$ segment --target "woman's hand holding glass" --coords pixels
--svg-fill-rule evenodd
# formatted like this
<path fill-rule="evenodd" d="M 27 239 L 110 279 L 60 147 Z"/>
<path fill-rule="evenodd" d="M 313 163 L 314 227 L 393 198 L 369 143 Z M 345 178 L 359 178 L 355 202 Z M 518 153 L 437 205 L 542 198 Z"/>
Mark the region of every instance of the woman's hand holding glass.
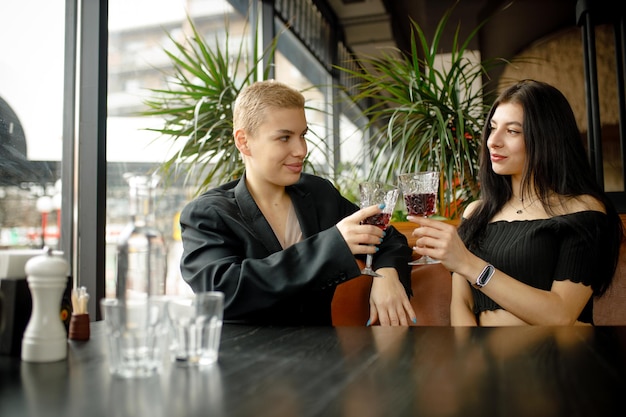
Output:
<path fill-rule="evenodd" d="M 363 224 L 364 220 L 368 218 L 382 212 L 380 206 L 374 205 L 359 210 L 351 215 L 346 217 L 339 222 L 336 226 L 353 255 L 372 254 L 377 250 L 375 246 L 381 243 L 383 238 L 384 232 L 379 227 Z"/>
<path fill-rule="evenodd" d="M 360 201 L 361 208 L 373 205 L 379 205 L 382 211 L 362 220 L 364 224 L 372 225 L 378 227 L 384 231 L 388 226 L 394 209 L 396 205 L 398 194 L 399 192 L 397 188 L 381 182 L 372 181 L 359 183 Z M 368 252 L 365 266 L 361 271 L 362 274 L 378 277 L 383 276 L 372 270 L 373 254 Z"/>
<path fill-rule="evenodd" d="M 408 220 L 420 226 L 413 230 L 412 236 L 416 238 L 416 246 L 415 251 L 424 255 L 435 258 L 445 266 L 450 272 L 460 272 L 461 267 L 470 265 L 477 258 L 469 252 L 458 234 L 456 226 L 440 221 L 417 216 L 409 216 Z"/>

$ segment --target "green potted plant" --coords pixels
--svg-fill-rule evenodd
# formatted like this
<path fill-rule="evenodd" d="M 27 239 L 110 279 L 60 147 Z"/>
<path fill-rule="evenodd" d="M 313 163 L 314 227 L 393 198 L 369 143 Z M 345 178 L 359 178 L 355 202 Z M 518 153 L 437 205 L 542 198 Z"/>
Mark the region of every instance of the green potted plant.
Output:
<path fill-rule="evenodd" d="M 174 47 L 164 50 L 170 60 L 171 66 L 164 75 L 168 81 L 167 88 L 152 89 L 150 98 L 144 102 L 149 109 L 142 112 L 142 116 L 155 116 L 164 119 L 162 127 L 147 129 L 160 133 L 162 138 L 169 140 L 177 152 L 160 166 L 160 174 L 167 180 L 184 175 L 185 183 L 195 182 L 198 194 L 213 183 L 227 182 L 242 175 L 244 167 L 233 139 L 232 110 L 235 99 L 243 88 L 260 79 L 267 79 L 276 46 L 276 38 L 265 51 L 258 51 L 256 39 L 251 43 L 249 37 L 242 36 L 237 51 L 230 51 L 228 22 L 226 22 L 225 38 L 209 44 L 199 31 L 193 21 L 188 17 L 190 35 L 183 41 L 178 41 L 171 34 L 167 34 Z M 260 74 L 257 68 L 266 62 Z M 254 45 L 249 52 L 248 44 Z"/>
<path fill-rule="evenodd" d="M 434 169 L 441 171 L 438 214 L 448 218 L 457 218 L 468 203 L 478 196 L 477 176 L 481 130 L 487 110 L 485 86 L 480 86 L 482 78 L 487 69 L 498 61 L 471 61 L 468 46 L 484 23 L 475 28 L 464 41 L 459 38 L 459 27 L 454 33 L 452 47 L 447 62 L 442 62 L 439 52 L 440 42 L 453 9 L 453 6 L 442 16 L 430 43 L 418 24 L 411 19 L 411 51 L 407 53 L 394 48 L 382 51 L 380 55 L 356 59 L 357 66 L 338 67 L 339 71 L 344 71 L 352 82 L 347 95 L 361 105 L 369 121 L 365 127 L 371 132 L 369 148 L 363 151 L 371 153 L 364 157 L 372 162 L 368 169 L 370 178 L 394 183 L 399 173 Z"/>
<path fill-rule="evenodd" d="M 162 134 L 159 139 L 169 140 L 178 152 L 160 165 L 159 172 L 167 184 L 173 179 L 183 177 L 185 184 L 196 184 L 195 194 L 198 194 L 216 184 L 224 183 L 239 178 L 243 173 L 245 167 L 233 140 L 232 109 L 237 96 L 243 88 L 257 81 L 268 79 L 280 33 L 274 37 L 268 47 L 261 52 L 257 47 L 258 41 L 256 32 L 250 36 L 242 36 L 237 50 L 232 53 L 229 40 L 229 23 L 225 22 L 225 37 L 210 43 L 204 38 L 192 20 L 187 18 L 190 34 L 184 41 L 177 41 L 170 33 L 166 33 L 173 46 L 164 50 L 170 61 L 171 67 L 164 71 L 164 77 L 168 80 L 165 88 L 151 90 L 151 97 L 144 102 L 149 108 L 140 115 L 164 119 L 162 127 L 146 129 Z M 316 172 L 314 165 L 305 159 L 306 170 Z M 308 110 L 317 111 L 321 110 L 306 106 Z M 244 28 L 244 35 L 248 33 L 247 24 Z"/>

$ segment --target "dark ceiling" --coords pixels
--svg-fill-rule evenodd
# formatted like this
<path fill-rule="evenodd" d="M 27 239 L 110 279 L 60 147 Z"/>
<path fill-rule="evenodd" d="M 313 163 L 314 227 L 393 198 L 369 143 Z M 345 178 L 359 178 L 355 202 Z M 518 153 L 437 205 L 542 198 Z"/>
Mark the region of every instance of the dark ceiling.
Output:
<path fill-rule="evenodd" d="M 465 39 L 481 22 L 486 21 L 471 47 L 480 51 L 482 59 L 501 58 L 510 59 L 525 48 L 542 38 L 566 29 L 577 26 L 577 9 L 593 9 L 599 23 L 610 18 L 612 13 L 622 9 L 614 0 L 350 0 L 324 0 L 336 14 L 344 33 L 348 47 L 356 51 L 362 50 L 366 53 L 370 53 L 365 44 L 384 45 L 387 37 L 391 44 L 403 50 L 408 50 L 410 46 L 410 19 L 414 19 L 430 40 L 443 14 L 450 8 L 454 7 L 444 38 L 441 43 L 444 53 L 450 49 L 454 33 L 458 23 L 460 31 L 460 39 Z M 377 28 L 381 28 L 386 19 L 390 34 L 374 29 L 372 22 L 378 22 Z M 494 69 L 490 75 L 496 80 L 499 76 L 502 69 Z"/>

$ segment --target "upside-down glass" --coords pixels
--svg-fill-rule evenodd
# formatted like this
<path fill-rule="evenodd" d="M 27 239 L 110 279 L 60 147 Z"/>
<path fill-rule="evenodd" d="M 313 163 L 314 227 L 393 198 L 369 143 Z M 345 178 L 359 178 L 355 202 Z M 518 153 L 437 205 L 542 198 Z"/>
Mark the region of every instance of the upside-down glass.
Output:
<path fill-rule="evenodd" d="M 422 172 L 401 174 L 399 177 L 399 183 L 404 199 L 408 214 L 414 216 L 428 217 L 435 214 L 437 205 L 437 197 L 439 185 L 439 172 L 435 171 L 426 171 Z M 416 260 L 409 262 L 410 265 L 418 265 L 439 263 L 439 261 L 424 255 Z"/>
<path fill-rule="evenodd" d="M 384 204 L 382 212 L 369 217 L 362 222 L 364 224 L 374 225 L 384 230 L 388 227 L 394 208 L 395 208 L 399 192 L 397 188 L 385 183 L 374 181 L 369 182 L 363 182 L 359 184 L 360 198 L 360 207 L 362 208 L 374 205 L 379 205 Z M 360 273 L 376 277 L 382 277 L 372 269 L 373 255 L 367 254 L 365 267 Z"/>

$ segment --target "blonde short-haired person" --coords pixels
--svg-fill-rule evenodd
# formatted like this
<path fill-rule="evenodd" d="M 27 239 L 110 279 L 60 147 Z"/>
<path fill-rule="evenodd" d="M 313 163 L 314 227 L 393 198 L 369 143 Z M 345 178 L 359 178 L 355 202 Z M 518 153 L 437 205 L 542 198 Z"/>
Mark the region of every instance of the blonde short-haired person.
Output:
<path fill-rule="evenodd" d="M 501 326 L 506 325 L 570 325 L 580 323 L 593 324 L 593 296 L 603 294 L 610 284 L 616 269 L 623 233 L 621 221 L 615 209 L 593 176 L 572 109 L 562 93 L 546 83 L 525 79 L 504 90 L 490 109 L 483 133 L 484 138 L 479 175 L 481 199 L 468 205 L 459 228 L 438 221 L 413 217 L 408 219 L 422 226 L 413 231 L 416 241 L 416 251 L 440 260 L 452 273 L 451 321 L 453 325 Z"/>
<path fill-rule="evenodd" d="M 355 257 L 374 252 L 374 268 L 385 277 L 373 279 L 370 297 L 370 315 L 368 324 L 407 325 L 417 319 L 409 301 L 410 285 L 410 270 L 407 263 L 412 253 L 406 238 L 391 226 L 384 234 L 378 227 L 360 224 L 362 220 L 381 211 L 377 205 L 361 209 L 343 197 L 328 180 L 302 172 L 307 150 L 306 136 L 308 129 L 302 93 L 277 81 L 261 81 L 246 87 L 237 98 L 233 111 L 234 139 L 245 165 L 245 173 L 242 178 L 210 190 L 186 205 L 180 216 L 183 246 L 181 269 L 183 277 L 195 291 L 218 290 L 225 293 L 224 320 L 233 322 L 286 325 L 331 325 L 331 302 L 337 285 L 361 274 Z"/>

